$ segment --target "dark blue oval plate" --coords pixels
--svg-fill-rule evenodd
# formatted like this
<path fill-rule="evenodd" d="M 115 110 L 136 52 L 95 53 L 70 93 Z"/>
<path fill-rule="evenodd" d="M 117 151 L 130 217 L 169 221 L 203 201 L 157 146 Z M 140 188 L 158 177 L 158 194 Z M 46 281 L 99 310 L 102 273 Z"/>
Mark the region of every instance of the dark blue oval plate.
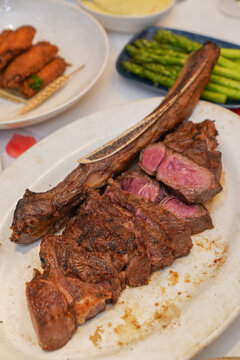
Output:
<path fill-rule="evenodd" d="M 149 80 L 141 78 L 135 75 L 130 73 L 124 69 L 122 65 L 121 65 L 123 61 L 129 61 L 130 57 L 127 52 L 125 47 L 120 54 L 117 60 L 116 66 L 118 73 L 127 79 L 135 81 L 150 89 L 155 90 L 161 95 L 165 95 L 168 91 L 167 87 L 159 85 L 155 85 Z M 230 42 L 206 36 L 195 33 L 169 28 L 164 28 L 173 32 L 174 33 L 185 36 L 192 40 L 200 43 L 204 43 L 209 40 L 214 42 L 220 47 L 233 48 L 240 49 L 240 45 L 235 44 Z M 162 29 L 164 27 L 158 27 L 152 26 L 142 31 L 133 37 L 129 43 L 130 45 L 134 40 L 142 38 L 149 39 L 153 38 L 157 30 Z M 228 108 L 240 108 L 240 101 L 229 100 L 224 104 L 218 104 Z"/>

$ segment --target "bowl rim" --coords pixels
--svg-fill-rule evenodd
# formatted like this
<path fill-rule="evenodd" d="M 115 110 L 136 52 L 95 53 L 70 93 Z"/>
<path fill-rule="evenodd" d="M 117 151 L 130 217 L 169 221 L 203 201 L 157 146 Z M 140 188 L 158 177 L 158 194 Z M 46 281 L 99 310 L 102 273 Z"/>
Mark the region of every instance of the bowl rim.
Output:
<path fill-rule="evenodd" d="M 110 14 L 95 10 L 88 7 L 85 4 L 84 5 L 82 0 L 77 0 L 78 4 L 85 10 L 95 15 L 99 15 L 103 16 L 107 18 L 118 19 L 129 19 L 129 20 L 133 19 L 137 20 L 149 18 L 160 15 L 166 12 L 171 9 L 174 5 L 176 1 L 177 0 L 171 0 L 171 3 L 166 7 L 161 10 L 150 14 L 140 15 L 120 15 Z"/>

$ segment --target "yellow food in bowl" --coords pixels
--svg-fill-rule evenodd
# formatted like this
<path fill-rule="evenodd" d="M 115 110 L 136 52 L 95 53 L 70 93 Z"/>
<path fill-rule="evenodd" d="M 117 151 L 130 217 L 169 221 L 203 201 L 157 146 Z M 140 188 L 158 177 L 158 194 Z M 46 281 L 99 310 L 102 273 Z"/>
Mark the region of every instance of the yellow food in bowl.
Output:
<path fill-rule="evenodd" d="M 89 8 L 96 11 L 108 14 L 114 15 L 131 16 L 146 15 L 155 13 L 160 11 L 166 8 L 171 4 L 172 0 L 92 0 L 94 1 L 83 0 L 82 3 Z"/>

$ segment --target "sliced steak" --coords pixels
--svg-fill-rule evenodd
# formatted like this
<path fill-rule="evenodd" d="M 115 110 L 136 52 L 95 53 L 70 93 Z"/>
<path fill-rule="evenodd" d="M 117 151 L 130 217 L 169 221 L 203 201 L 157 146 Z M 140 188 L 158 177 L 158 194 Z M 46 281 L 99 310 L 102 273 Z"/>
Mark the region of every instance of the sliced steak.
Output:
<path fill-rule="evenodd" d="M 164 134 L 190 116 L 197 102 L 202 91 L 210 79 L 211 72 L 219 56 L 219 49 L 214 43 L 208 42 L 202 46 L 199 50 L 190 55 L 177 80 L 167 95 L 158 107 L 148 116 L 131 129 L 97 151 L 83 159 L 77 168 L 70 173 L 62 182 L 50 190 L 42 193 L 36 193 L 26 190 L 23 198 L 18 201 L 14 215 L 12 226 L 13 233 L 10 240 L 17 243 L 29 243 L 49 233 L 53 233 L 66 223 L 73 212 L 85 197 L 85 192 L 90 188 L 99 188 L 106 184 L 108 179 L 114 175 L 126 169 L 137 156 L 142 149 L 148 144 L 159 139 Z"/>
<path fill-rule="evenodd" d="M 139 165 L 144 171 L 150 175 L 156 175 L 156 178 L 162 182 L 175 192 L 191 203 L 201 203 L 210 199 L 222 190 L 222 187 L 213 172 L 204 167 L 199 165 L 188 158 L 178 153 L 167 148 L 163 142 L 148 145 L 142 153 L 140 159 Z"/>
<path fill-rule="evenodd" d="M 166 210 L 167 210 L 174 215 L 189 225 L 191 230 L 192 235 L 200 233 L 208 229 L 212 229 L 213 227 L 212 221 L 209 213 L 207 209 L 203 205 L 199 204 L 186 204 L 176 197 L 174 196 L 168 196 L 161 202 L 161 206 Z"/>
<path fill-rule="evenodd" d="M 27 284 L 26 292 L 29 310 L 40 344 L 44 350 L 53 350 L 61 347 L 69 340 L 76 329 L 76 327 L 105 309 L 107 302 L 116 302 L 120 294 L 121 289 L 125 289 L 125 285 L 138 286 L 147 283 L 151 271 L 171 264 L 174 259 L 173 253 L 174 247 L 169 240 L 154 228 L 150 229 L 146 222 L 142 219 L 134 216 L 130 211 L 112 203 L 107 195 L 100 196 L 97 192 L 91 192 L 76 219 L 70 222 L 62 235 L 47 235 L 41 242 L 40 257 L 44 271 L 42 274 L 36 270 L 33 280 Z"/>
<path fill-rule="evenodd" d="M 222 169 L 221 154 L 216 148 L 218 144 L 216 137 L 218 134 L 214 122 L 210 120 L 206 120 L 200 123 L 195 124 L 191 121 L 186 120 L 173 132 L 167 135 L 164 140 L 165 145 L 175 151 L 180 153 L 185 156 L 194 161 L 198 164 L 207 168 L 214 173 L 218 180 L 220 179 Z"/>
<path fill-rule="evenodd" d="M 207 229 L 213 228 L 212 220 L 207 209 L 203 205 L 199 204 L 187 204 L 182 201 L 175 196 L 170 195 L 164 186 L 158 182 L 152 179 L 140 171 L 129 171 L 122 174 L 117 180 L 120 184 L 122 189 L 127 192 L 140 195 L 145 201 L 150 201 L 158 204 L 163 208 L 168 211 L 175 216 L 189 225 L 191 229 L 191 234 L 196 234 L 201 232 Z"/>
<path fill-rule="evenodd" d="M 119 183 L 113 180 L 109 180 L 109 185 L 106 190 L 106 194 L 110 197 L 111 201 L 116 204 L 119 204 L 129 210 L 138 217 L 145 220 L 149 228 L 152 227 L 163 233 L 169 240 L 173 242 L 174 246 L 174 257 L 180 257 L 184 256 L 188 254 L 192 246 L 191 235 L 190 227 L 185 223 L 163 208 L 157 204 L 146 202 L 143 200 L 141 196 L 130 193 L 123 191 Z"/>
<path fill-rule="evenodd" d="M 100 251 L 104 253 L 108 253 L 118 273 L 125 271 L 125 280 L 128 285 L 135 286 L 139 286 L 147 283 L 151 269 L 151 263 L 148 251 L 144 243 L 141 238 L 141 234 L 135 230 L 131 214 L 117 206 L 113 207 L 108 197 L 104 195 L 100 196 L 96 191 L 89 195 L 88 200 L 79 213 L 77 218 L 70 230 L 73 233 L 77 243 L 88 252 L 93 252 Z M 69 231 L 69 227 L 67 227 L 64 233 L 65 237 Z M 88 214 L 84 216 L 84 213 Z M 78 228 L 76 232 L 76 226 Z"/>
<path fill-rule="evenodd" d="M 135 246 L 139 253 L 139 251 L 143 245 L 146 249 L 146 253 L 150 256 L 151 265 L 157 268 L 162 268 L 173 263 L 174 257 L 174 252 L 175 248 L 173 243 L 169 240 L 165 233 L 160 229 L 156 229 L 149 226 L 143 218 L 134 216 L 133 213 L 114 203 L 114 207 L 108 196 L 105 195 L 103 198 L 107 205 L 108 212 L 111 217 L 115 219 L 126 228 L 128 232 L 134 232 L 134 236 L 138 241 L 138 245 L 135 240 L 134 246 Z M 135 276 L 140 276 L 145 277 L 146 271 L 142 271 L 147 267 L 143 267 L 139 273 L 137 269 L 131 273 Z M 137 260 L 140 264 L 139 268 L 141 268 L 141 262 L 146 263 L 140 253 Z M 133 263 L 132 265 L 131 260 L 125 272 L 127 274 L 129 274 L 129 270 L 133 268 Z M 136 265 L 136 256 L 132 258 L 132 262 Z M 100 204 L 100 211 L 102 211 Z M 129 238 L 129 236 L 125 238 Z"/>

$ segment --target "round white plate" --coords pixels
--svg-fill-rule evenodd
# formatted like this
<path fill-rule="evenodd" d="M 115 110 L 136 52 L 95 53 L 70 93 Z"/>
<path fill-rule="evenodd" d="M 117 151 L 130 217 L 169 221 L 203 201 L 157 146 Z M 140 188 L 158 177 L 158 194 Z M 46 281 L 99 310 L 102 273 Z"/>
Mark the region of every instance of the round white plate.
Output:
<path fill-rule="evenodd" d="M 189 359 L 221 333 L 240 312 L 240 269 L 239 265 L 240 251 L 239 233 L 240 229 L 239 215 L 240 211 L 240 169 L 239 146 L 240 128 L 239 117 L 228 110 L 206 102 L 199 102 L 191 118 L 197 122 L 207 119 L 216 120 L 216 126 L 219 133 L 219 148 L 223 155 L 223 164 L 224 172 L 222 182 L 224 189 L 209 205 L 214 225 L 214 229 L 193 237 L 194 245 L 189 256 L 178 260 L 170 267 L 154 273 L 149 284 L 139 288 L 127 288 L 121 295 L 118 303 L 80 327 L 69 342 L 62 349 L 49 353 L 42 351 L 38 344 L 27 308 L 25 296 L 25 282 L 31 280 L 34 266 L 40 268 L 39 251 L 39 242 L 26 246 L 13 244 L 9 240 L 12 217 L 17 200 L 22 196 L 26 187 L 34 191 L 45 191 L 65 177 L 77 164 L 77 160 L 100 146 L 137 122 L 154 109 L 159 103 L 159 97 L 127 104 L 88 116 L 66 126 L 34 146 L 20 157 L 0 175 L 0 341 L 0 359 L 37 360 L 43 359 L 70 360 L 102 359 L 107 360 L 133 359 L 142 360 L 172 360 Z"/>
<path fill-rule="evenodd" d="M 19 111 L 23 105 L 4 100 L 0 97 L 0 129 L 28 126 L 50 118 L 65 110 L 81 98 L 95 83 L 102 73 L 107 62 L 109 50 L 108 38 L 103 28 L 93 17 L 82 10 L 76 5 L 58 0 L 7 0 L 0 4 L 0 31 L 6 28 L 16 28 L 22 25 L 27 24 L 34 26 L 37 31 L 33 43 L 38 41 L 45 40 L 57 45 L 59 48 L 59 55 L 65 58 L 65 60 L 73 66 L 67 67 L 66 74 L 71 72 L 84 63 L 86 66 L 69 80 L 67 84 L 36 109 L 23 116 L 19 116 Z"/>

